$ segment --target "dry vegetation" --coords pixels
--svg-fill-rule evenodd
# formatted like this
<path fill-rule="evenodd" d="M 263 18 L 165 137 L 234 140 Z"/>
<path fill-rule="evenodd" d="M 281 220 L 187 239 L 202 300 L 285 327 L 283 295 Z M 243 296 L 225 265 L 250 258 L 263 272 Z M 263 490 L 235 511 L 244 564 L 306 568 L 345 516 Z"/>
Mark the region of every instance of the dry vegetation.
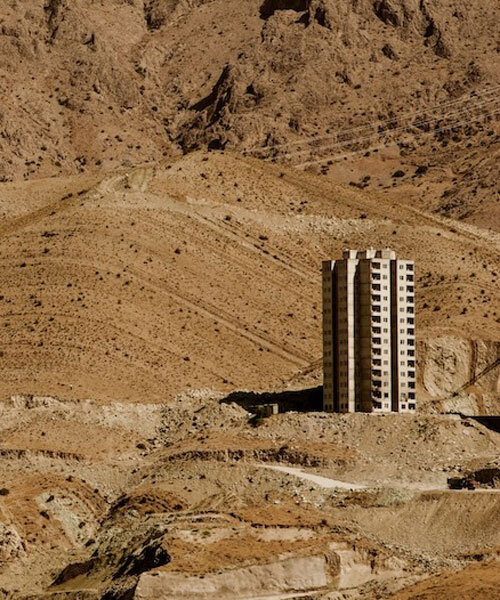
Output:
<path fill-rule="evenodd" d="M 0 129 L 2 133 L 0 176 L 6 181 L 82 172 L 90 173 L 154 162 L 193 148 L 244 150 L 257 158 L 277 157 L 294 165 L 319 159 L 318 171 L 356 186 L 390 190 L 395 185 L 398 196 L 435 211 L 498 230 L 498 189 L 495 163 L 499 147 L 497 88 L 500 62 L 497 7 L 491 3 L 457 0 L 444 4 L 436 0 L 340 0 L 191 0 L 110 0 L 103 2 L 53 0 L 7 1 L 2 8 L 0 31 L 2 60 Z M 363 140 L 352 146 L 352 138 Z M 350 157 L 352 149 L 362 153 Z M 389 144 L 386 152 L 376 150 Z"/>
<path fill-rule="evenodd" d="M 500 434 L 453 413 L 498 413 L 500 330 L 500 255 L 498 80 L 500 71 L 499 12 L 494 2 L 408 0 L 5 0 L 0 9 L 0 506 L 0 599 L 153 600 L 316 597 L 331 600 L 500 599 L 498 462 Z M 321 378 L 321 260 L 338 255 L 344 247 L 388 247 L 416 260 L 420 413 L 415 416 L 329 415 L 317 412 Z M 299 411 L 257 420 L 242 408 L 268 401 Z M 447 479 L 481 480 L 477 491 L 448 490 Z"/>
<path fill-rule="evenodd" d="M 2 403 L 0 515 L 0 587 L 6 598 L 50 598 L 52 593 L 95 598 L 118 597 L 158 598 L 157 583 L 165 578 L 162 598 L 185 597 L 172 591 L 188 577 L 192 583 L 232 576 L 233 591 L 248 580 L 247 569 L 279 569 L 289 561 L 298 560 L 294 592 L 341 590 L 357 598 L 382 598 L 431 574 L 481 563 L 481 572 L 494 581 L 496 550 L 500 545 L 497 523 L 500 507 L 498 489 L 475 492 L 446 490 L 446 481 L 498 456 L 500 436 L 473 422 L 456 417 L 436 416 L 380 417 L 367 415 L 343 416 L 319 413 L 278 415 L 255 425 L 249 413 L 234 404 L 221 403 L 221 396 L 208 391 L 181 395 L 174 403 L 149 405 L 63 401 L 51 398 L 21 397 Z M 337 489 L 297 476 L 300 467 L 309 473 L 340 480 L 357 489 Z M 326 555 L 328 567 L 325 583 L 315 590 L 313 571 Z M 253 570 L 254 591 L 266 586 L 264 575 Z M 452 578 L 448 573 L 437 582 L 446 589 Z M 59 437 L 49 428 L 56 423 L 61 431 Z M 72 446 L 68 449 L 64 431 L 71 436 Z M 82 437 L 70 434 L 80 428 Z M 39 445 L 44 439 L 51 451 Z"/>
<path fill-rule="evenodd" d="M 494 359 L 500 328 L 498 305 L 498 235 L 426 214 L 384 196 L 331 183 L 321 178 L 225 154 L 199 153 L 154 167 L 131 169 L 93 179 L 85 175 L 64 180 L 5 184 L 0 206 L 4 216 L 2 227 L 2 292 L 0 296 L 3 375 L 0 388 L 4 395 L 26 392 L 108 400 L 164 401 L 185 388 L 213 387 L 222 390 L 280 388 L 294 377 L 296 386 L 318 383 L 321 350 L 320 260 L 338 254 L 343 247 L 392 246 L 403 256 L 415 257 L 418 264 L 417 292 L 420 342 L 438 345 L 422 353 L 423 390 L 438 398 L 448 395 Z M 440 346 L 447 335 L 466 363 L 448 382 L 437 380 L 451 350 Z M 494 391 L 495 373 L 486 378 L 485 393 Z"/>

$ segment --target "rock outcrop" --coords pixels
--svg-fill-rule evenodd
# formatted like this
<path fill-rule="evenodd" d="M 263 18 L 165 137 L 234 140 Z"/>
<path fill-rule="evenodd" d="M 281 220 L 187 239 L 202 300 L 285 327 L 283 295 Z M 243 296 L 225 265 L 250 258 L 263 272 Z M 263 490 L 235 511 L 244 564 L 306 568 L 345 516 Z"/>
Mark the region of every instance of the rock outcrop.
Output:
<path fill-rule="evenodd" d="M 500 391 L 500 342 L 467 339 L 449 336 L 444 336 L 423 342 L 419 346 L 420 385 L 425 396 L 430 399 L 430 409 L 469 414 L 498 414 L 497 398 Z"/>

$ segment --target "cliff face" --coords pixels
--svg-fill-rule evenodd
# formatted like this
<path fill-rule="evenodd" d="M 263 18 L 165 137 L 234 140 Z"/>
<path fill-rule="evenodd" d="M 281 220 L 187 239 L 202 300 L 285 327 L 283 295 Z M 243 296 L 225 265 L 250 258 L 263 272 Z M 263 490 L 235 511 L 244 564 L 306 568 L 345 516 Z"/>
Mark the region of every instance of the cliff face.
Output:
<path fill-rule="evenodd" d="M 326 599 L 334 593 L 387 597 L 390 591 L 447 567 L 490 561 L 499 542 L 500 497 L 494 492 L 449 492 L 446 479 L 472 474 L 481 481 L 490 475 L 496 478 L 500 436 L 472 420 L 440 415 L 341 415 L 291 412 L 272 416 L 256 425 L 250 414 L 238 406 L 220 401 L 223 396 L 206 390 L 182 394 L 164 404 L 130 404 L 20 396 L 1 402 L 0 443 L 0 588 L 5 598 L 123 598 L 152 599 L 239 598 L 313 594 Z"/>
<path fill-rule="evenodd" d="M 428 400 L 428 409 L 432 411 L 460 412 L 464 414 L 498 414 L 498 399 L 500 392 L 500 342 L 467 339 L 449 336 L 443 336 L 423 342 L 419 345 L 419 374 L 422 399 Z"/>

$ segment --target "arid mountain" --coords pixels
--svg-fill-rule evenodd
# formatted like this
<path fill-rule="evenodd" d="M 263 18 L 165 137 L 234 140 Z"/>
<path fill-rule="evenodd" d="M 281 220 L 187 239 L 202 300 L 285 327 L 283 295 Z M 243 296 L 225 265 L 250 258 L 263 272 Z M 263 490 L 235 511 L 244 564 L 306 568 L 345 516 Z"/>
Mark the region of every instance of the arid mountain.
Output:
<path fill-rule="evenodd" d="M 0 84 L 0 176 L 7 181 L 139 165 L 195 148 L 244 150 L 255 157 L 274 158 L 297 165 L 319 162 L 308 167 L 358 185 L 393 188 L 423 206 L 499 230 L 496 157 L 499 149 L 497 118 L 500 108 L 497 99 L 500 65 L 498 29 L 499 9 L 493 2 L 455 0 L 444 5 L 438 0 L 177 0 L 108 0 L 104 2 L 81 0 L 7 0 L 0 14 L 1 71 Z M 346 171 L 342 155 L 362 149 L 361 161 L 350 161 Z M 381 158 L 376 149 L 388 148 Z"/>
<path fill-rule="evenodd" d="M 293 597 L 343 600 L 498 599 L 499 593 L 500 439 L 497 420 L 500 383 L 500 188 L 498 183 L 500 62 L 499 9 L 495 2 L 413 0 L 3 0 L 0 17 L 0 600 L 285 600 Z M 321 259 L 338 256 L 343 248 L 390 247 L 416 264 L 419 411 L 414 415 L 334 415 L 321 412 Z M 270 415 L 255 406 L 277 403 L 282 413 Z"/>

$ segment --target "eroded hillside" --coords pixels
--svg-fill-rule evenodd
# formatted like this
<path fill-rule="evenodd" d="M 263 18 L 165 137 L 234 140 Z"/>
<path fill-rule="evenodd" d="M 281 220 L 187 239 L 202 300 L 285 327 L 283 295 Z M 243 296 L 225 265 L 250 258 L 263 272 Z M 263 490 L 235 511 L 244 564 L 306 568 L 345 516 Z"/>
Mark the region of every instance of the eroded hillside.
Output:
<path fill-rule="evenodd" d="M 1 402 L 0 445 L 0 597 L 15 600 L 32 598 L 178 600 L 313 597 L 369 600 L 392 597 L 407 599 L 437 589 L 452 594 L 461 580 L 475 599 L 490 600 L 497 578 L 500 501 L 498 481 L 477 492 L 447 489 L 447 479 L 480 467 L 498 458 L 500 436 L 473 421 L 455 416 L 284 414 L 260 421 L 222 395 L 207 390 L 182 394 L 163 404 L 100 403 L 27 396 Z"/>
<path fill-rule="evenodd" d="M 500 325 L 498 306 L 498 241 L 493 234 L 419 211 L 384 196 L 329 183 L 326 179 L 219 153 L 196 153 L 172 163 L 123 171 L 101 177 L 81 177 L 4 185 L 1 203 L 2 292 L 0 302 L 3 325 L 0 331 L 3 373 L 0 389 L 3 395 L 27 392 L 109 400 L 164 401 L 185 388 L 248 389 L 280 389 L 293 379 L 296 386 L 318 385 L 321 353 L 321 259 L 338 255 L 344 247 L 391 246 L 402 256 L 414 258 L 418 266 L 417 289 L 420 341 L 422 345 L 421 389 L 435 398 L 450 396 L 496 359 Z M 478 382 L 493 394 L 498 375 L 494 370 Z M 489 403 L 472 406 L 485 411 Z"/>
<path fill-rule="evenodd" d="M 500 44 L 498 36 L 499 9 L 494 2 L 416 0 L 4 0 L 0 14 L 0 598 L 8 600 L 224 600 L 313 598 L 352 600 L 487 599 L 499 597 L 500 434 L 464 414 L 497 414 L 500 385 L 500 190 L 498 185 Z M 419 413 L 412 415 L 334 415 L 321 412 L 321 259 L 337 257 L 344 248 L 390 247 L 416 263 Z M 250 407 L 275 401 L 285 413 L 257 419 Z"/>

